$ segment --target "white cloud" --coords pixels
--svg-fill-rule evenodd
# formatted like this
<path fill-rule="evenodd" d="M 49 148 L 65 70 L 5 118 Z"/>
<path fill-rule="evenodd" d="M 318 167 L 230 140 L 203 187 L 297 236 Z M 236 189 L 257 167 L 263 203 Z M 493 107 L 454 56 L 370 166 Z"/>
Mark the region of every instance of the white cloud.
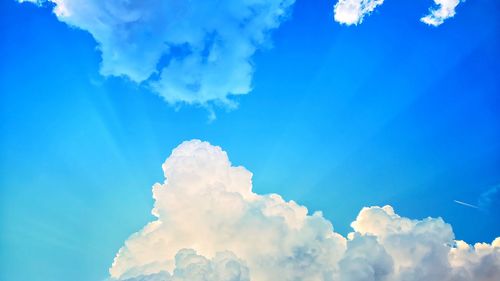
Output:
<path fill-rule="evenodd" d="M 205 142 L 193 141 L 184 143 L 176 149 L 162 166 L 167 179 L 165 183 L 153 185 L 153 196 L 156 202 L 152 213 L 158 218 L 129 239 L 118 253 L 110 270 L 111 276 L 117 278 L 129 278 L 142 274 L 150 274 L 164 270 L 172 271 L 174 267 L 174 256 L 180 249 L 187 248 L 194 249 L 203 256 L 212 257 L 217 252 L 230 251 L 245 262 L 251 270 L 251 280 L 280 280 L 303 279 L 311 275 L 317 278 L 330 274 L 333 270 L 332 266 L 338 261 L 345 243 L 345 239 L 333 232 L 331 224 L 318 213 L 311 216 L 307 216 L 307 209 L 292 202 L 286 202 L 278 195 L 259 195 L 252 192 L 251 173 L 242 167 L 232 167 L 225 152 Z"/>
<path fill-rule="evenodd" d="M 126 281 L 250 281 L 249 275 L 249 271 L 245 264 L 233 254 L 229 252 L 223 252 L 217 253 L 213 259 L 209 259 L 197 254 L 193 249 L 182 249 L 175 255 L 175 269 L 172 275 L 165 271 L 160 272 L 148 275 L 138 276 L 130 279 L 126 279 Z"/>
<path fill-rule="evenodd" d="M 435 4 L 439 7 L 430 8 L 429 11 L 430 13 L 426 16 L 421 18 L 421 21 L 429 25 L 438 26 L 442 24 L 445 20 L 454 16 L 456 12 L 455 13 L 455 9 L 459 4 L 462 0 L 434 0 Z"/>
<path fill-rule="evenodd" d="M 212 102 L 232 105 L 229 96 L 247 94 L 251 89 L 251 81 L 253 72 L 252 57 L 257 50 L 269 44 L 269 31 L 278 27 L 286 17 L 295 0 L 251 0 L 239 1 L 229 0 L 207 1 L 171 0 L 115 0 L 111 1 L 93 0 L 17 0 L 21 2 L 32 2 L 40 5 L 45 2 L 51 2 L 54 6 L 54 12 L 59 20 L 77 28 L 88 31 L 98 43 L 98 47 L 102 54 L 101 75 L 125 76 L 138 83 L 143 83 L 163 97 L 169 103 L 205 104 Z"/>
<path fill-rule="evenodd" d="M 342 24 L 353 25 L 361 24 L 365 16 L 368 15 L 374 11 L 376 7 L 382 5 L 385 0 L 339 0 L 334 7 L 334 20 Z M 429 25 L 439 26 L 447 19 L 454 16 L 456 7 L 464 0 L 433 0 L 437 6 L 429 9 L 429 14 L 419 20 Z"/>
<path fill-rule="evenodd" d="M 350 25 L 354 24 L 356 25 L 362 23 L 364 16 L 368 15 L 373 12 L 376 7 L 383 4 L 384 0 L 339 0 L 334 7 L 334 17 L 335 21 L 343 24 Z"/>
<path fill-rule="evenodd" d="M 456 241 L 451 226 L 439 218 L 428 218 L 421 220 L 413 220 L 398 216 L 390 206 L 363 208 L 352 225 L 354 231 L 345 238 L 334 232 L 331 223 L 319 213 L 309 214 L 306 208 L 292 201 L 285 201 L 277 194 L 261 195 L 252 192 L 251 173 L 244 168 L 232 166 L 225 152 L 220 148 L 198 140 L 185 142 L 175 149 L 163 165 L 166 181 L 153 186 L 154 207 L 152 212 L 157 219 L 129 238 L 118 252 L 110 269 L 111 278 L 117 280 L 149 281 L 184 280 L 252 280 L 257 281 L 280 280 L 326 281 L 330 280 L 353 281 L 403 281 L 424 280 L 428 281 L 459 280 L 494 281 L 500 274 L 500 238 L 489 244 L 483 243 L 471 246 L 461 241 Z M 184 255 L 190 257 L 183 262 Z"/>

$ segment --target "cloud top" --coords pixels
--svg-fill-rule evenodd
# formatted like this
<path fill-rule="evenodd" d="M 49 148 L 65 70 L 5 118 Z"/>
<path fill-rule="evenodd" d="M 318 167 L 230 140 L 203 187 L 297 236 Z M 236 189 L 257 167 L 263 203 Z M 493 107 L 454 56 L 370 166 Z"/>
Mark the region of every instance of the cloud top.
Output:
<path fill-rule="evenodd" d="M 363 208 L 352 225 L 353 231 L 346 238 L 334 231 L 331 223 L 318 212 L 310 215 L 306 208 L 275 194 L 260 195 L 252 191 L 251 173 L 243 167 L 234 167 L 222 148 L 197 140 L 184 142 L 176 148 L 162 166 L 166 180 L 153 186 L 154 207 L 152 212 L 156 219 L 131 236 L 117 254 L 110 270 L 112 280 L 146 281 L 195 280 L 259 281 L 284 280 L 325 281 L 329 280 L 356 281 L 374 280 L 401 281 L 425 280 L 429 281 L 458 280 L 492 281 L 500 275 L 500 238 L 490 244 L 480 243 L 473 246 L 455 239 L 451 226 L 439 218 L 429 218 L 414 220 L 397 215 L 391 206 Z"/>
<path fill-rule="evenodd" d="M 361 24 L 365 16 L 369 15 L 370 13 L 374 11 L 376 7 L 383 4 L 384 0 L 339 0 L 334 7 L 334 20 L 342 24 L 350 25 L 354 25 Z"/>
<path fill-rule="evenodd" d="M 171 0 L 132 0 L 126 1 L 114 0 L 110 1 L 94 0 L 17 0 L 21 2 L 32 2 L 38 4 L 49 2 L 54 6 L 53 11 L 59 20 L 69 25 L 89 32 L 97 42 L 102 55 L 101 74 L 107 76 L 124 76 L 138 83 L 143 83 L 170 103 L 183 103 L 203 105 L 214 102 L 219 104 L 234 105 L 229 96 L 246 94 L 250 92 L 253 71 L 252 56 L 258 50 L 270 44 L 269 32 L 278 27 L 286 18 L 295 0 L 253 0 L 237 1 L 229 0 L 207 1 Z"/>
<path fill-rule="evenodd" d="M 434 26 L 438 26 L 442 24 L 445 20 L 452 17 L 456 14 L 455 9 L 460 4 L 461 0 L 434 0 L 437 7 L 433 7 L 429 9 L 429 14 L 421 18 L 421 22 Z"/>

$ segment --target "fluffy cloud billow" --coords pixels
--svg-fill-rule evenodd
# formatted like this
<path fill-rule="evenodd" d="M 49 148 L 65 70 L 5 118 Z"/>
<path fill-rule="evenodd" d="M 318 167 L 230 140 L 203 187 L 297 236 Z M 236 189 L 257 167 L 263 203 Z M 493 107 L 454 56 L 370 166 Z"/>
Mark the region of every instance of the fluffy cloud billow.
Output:
<path fill-rule="evenodd" d="M 433 0 L 437 6 L 429 9 L 429 14 L 421 18 L 421 21 L 429 25 L 436 26 L 440 25 L 447 19 L 452 17 L 456 14 L 455 10 L 462 0 Z"/>
<path fill-rule="evenodd" d="M 364 17 L 374 11 L 376 7 L 383 4 L 384 0 L 339 0 L 334 7 L 334 18 L 337 22 L 348 25 L 356 25 L 362 23 Z"/>
<path fill-rule="evenodd" d="M 219 147 L 197 140 L 183 142 L 162 165 L 166 180 L 153 186 L 154 207 L 152 213 L 157 218 L 129 238 L 118 252 L 110 269 L 111 280 L 146 281 L 247 281 L 291 280 L 320 281 L 334 280 L 349 281 L 383 280 L 390 281 L 433 281 L 454 280 L 495 281 L 500 275 L 500 238 L 490 243 L 479 243 L 473 246 L 455 239 L 451 226 L 439 218 L 428 218 L 421 220 L 414 220 L 397 215 L 391 206 L 363 208 L 352 225 L 353 231 L 346 238 L 334 231 L 332 225 L 319 211 L 310 215 L 306 208 L 292 201 L 286 201 L 277 194 L 258 195 L 252 191 L 252 174 L 243 167 L 232 166 L 226 153 Z"/>
<path fill-rule="evenodd" d="M 108 76 L 125 76 L 138 83 L 143 83 L 170 103 L 183 103 L 203 105 L 212 102 L 220 104 L 234 105 L 229 96 L 246 94 L 250 92 L 253 71 L 252 56 L 258 49 L 269 45 L 269 32 L 278 27 L 287 16 L 295 0 L 253 0 L 237 1 L 229 0 L 207 1 L 171 0 L 131 0 L 127 1 L 115 0 L 108 1 L 96 0 L 17 0 L 21 2 L 31 2 L 41 5 L 47 2 L 54 6 L 53 11 L 59 20 L 69 25 L 89 32 L 97 42 L 102 55 L 101 74 Z"/>
<path fill-rule="evenodd" d="M 175 269 L 172 275 L 167 271 L 163 271 L 148 275 L 140 275 L 136 277 L 125 280 L 128 281 L 164 281 L 168 280 L 177 281 L 250 281 L 248 268 L 230 252 L 223 252 L 217 253 L 213 259 L 211 260 L 199 255 L 193 249 L 182 249 L 175 255 Z"/>

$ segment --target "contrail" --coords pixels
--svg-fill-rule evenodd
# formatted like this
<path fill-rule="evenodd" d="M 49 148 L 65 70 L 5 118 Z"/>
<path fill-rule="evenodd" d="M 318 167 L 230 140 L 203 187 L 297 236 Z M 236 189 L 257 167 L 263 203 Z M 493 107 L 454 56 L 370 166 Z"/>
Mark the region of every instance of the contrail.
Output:
<path fill-rule="evenodd" d="M 452 200 L 456 203 L 467 207 L 478 209 L 479 209 L 479 207 L 471 204 L 466 203 L 461 201 L 456 200 Z"/>

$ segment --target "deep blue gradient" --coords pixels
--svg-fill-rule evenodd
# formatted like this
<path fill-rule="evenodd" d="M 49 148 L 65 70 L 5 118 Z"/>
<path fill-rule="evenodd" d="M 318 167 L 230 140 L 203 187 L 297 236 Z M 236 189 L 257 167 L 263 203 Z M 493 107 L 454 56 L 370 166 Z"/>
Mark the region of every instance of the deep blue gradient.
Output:
<path fill-rule="evenodd" d="M 453 200 L 476 204 L 480 194 L 500 183 L 500 2 L 495 0 L 466 1 L 458 7 L 456 16 L 435 29 L 418 22 L 433 1 L 387 1 L 361 25 L 354 27 L 340 26 L 332 20 L 332 1 L 298 0 L 289 21 L 273 34 L 274 47 L 256 54 L 253 90 L 248 96 L 238 97 L 239 108 L 233 111 L 217 110 L 217 120 L 209 123 L 207 110 L 187 106 L 171 107 L 146 89 L 122 78 L 105 78 L 99 75 L 100 55 L 90 34 L 59 22 L 49 9 L 7 0 L 1 2 L 0 39 L 0 280 L 19 281 L 29 280 L 74 281 L 103 280 L 116 252 L 127 237 L 151 219 L 151 184 L 163 180 L 161 165 L 172 149 L 184 140 L 198 138 L 223 147 L 234 164 L 244 166 L 254 173 L 254 190 L 259 193 L 275 192 L 307 206 L 311 211 L 322 210 L 338 231 L 344 234 L 350 231 L 349 224 L 363 206 L 391 204 L 399 214 L 413 218 L 440 216 L 453 226 L 457 238 L 470 242 L 489 241 L 500 234 L 498 200 L 487 211 L 481 211 L 456 204 Z"/>

